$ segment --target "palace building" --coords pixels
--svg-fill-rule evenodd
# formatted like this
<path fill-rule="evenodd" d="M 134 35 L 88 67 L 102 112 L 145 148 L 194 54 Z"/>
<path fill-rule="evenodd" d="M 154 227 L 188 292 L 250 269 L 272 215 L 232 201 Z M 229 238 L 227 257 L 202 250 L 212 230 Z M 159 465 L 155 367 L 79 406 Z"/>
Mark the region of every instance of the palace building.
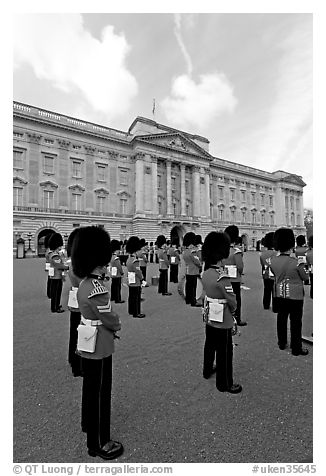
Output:
<path fill-rule="evenodd" d="M 43 240 L 49 230 L 61 233 L 66 239 L 75 226 L 97 225 L 105 227 L 112 238 L 123 240 L 134 234 L 154 242 L 159 233 L 169 237 L 170 229 L 177 224 L 183 224 L 185 231 L 193 231 L 203 237 L 212 230 L 222 230 L 230 224 L 236 224 L 248 249 L 254 249 L 258 241 L 268 232 L 282 226 L 290 226 L 296 235 L 305 233 L 303 210 L 303 188 L 305 184 L 301 177 L 295 174 L 279 170 L 272 173 L 235 163 L 212 156 L 209 151 L 209 140 L 201 136 L 186 133 L 143 117 L 137 117 L 126 132 L 103 126 L 14 101 L 13 108 L 13 216 L 14 252 L 18 238 L 23 238 L 36 257 L 44 254 Z"/>

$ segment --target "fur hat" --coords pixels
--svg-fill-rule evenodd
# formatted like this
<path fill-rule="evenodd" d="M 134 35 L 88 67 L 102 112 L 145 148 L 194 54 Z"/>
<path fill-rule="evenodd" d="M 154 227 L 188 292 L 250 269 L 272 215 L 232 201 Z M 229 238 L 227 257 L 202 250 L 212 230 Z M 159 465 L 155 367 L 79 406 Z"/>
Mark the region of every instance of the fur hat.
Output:
<path fill-rule="evenodd" d="M 187 232 L 184 237 L 183 240 L 183 244 L 186 248 L 187 247 L 191 245 L 195 245 L 196 236 L 195 233 L 191 232 Z"/>
<path fill-rule="evenodd" d="M 230 250 L 230 239 L 228 234 L 224 232 L 220 232 L 212 231 L 206 237 L 202 249 L 202 258 L 205 263 L 205 268 L 215 264 L 220 260 L 228 258 Z"/>
<path fill-rule="evenodd" d="M 203 244 L 201 235 L 197 234 L 199 235 L 195 235 L 195 245 Z"/>
<path fill-rule="evenodd" d="M 63 246 L 63 239 L 61 234 L 59 233 L 54 233 L 50 236 L 48 244 L 51 251 L 55 250 L 60 247 Z"/>
<path fill-rule="evenodd" d="M 146 240 L 143 238 L 140 239 L 141 247 L 147 246 L 146 245 Z"/>
<path fill-rule="evenodd" d="M 67 250 L 67 256 L 70 257 L 71 257 L 71 250 L 73 241 L 75 238 L 80 229 L 80 227 L 77 227 L 73 229 L 73 230 L 70 234 L 67 241 L 66 252 Z"/>
<path fill-rule="evenodd" d="M 287 251 L 291 249 L 295 246 L 295 239 L 294 234 L 292 229 L 288 228 L 280 228 L 275 231 L 274 236 L 274 249 L 281 252 Z"/>
<path fill-rule="evenodd" d="M 131 236 L 128 240 L 126 246 L 126 252 L 129 254 L 134 253 L 137 251 L 141 249 L 141 242 L 138 236 Z"/>
<path fill-rule="evenodd" d="M 274 245 L 274 232 L 270 232 L 266 234 L 262 241 L 263 246 L 269 249 L 272 249 Z"/>
<path fill-rule="evenodd" d="M 111 242 L 111 249 L 112 253 L 118 250 L 120 250 L 121 244 L 121 242 L 117 240 L 113 239 Z"/>
<path fill-rule="evenodd" d="M 229 225 L 231 226 L 226 227 L 224 231 L 224 232 L 228 234 L 230 239 L 231 243 L 237 243 L 237 241 L 239 237 L 239 230 L 237 226 L 235 225 Z"/>
<path fill-rule="evenodd" d="M 304 235 L 298 235 L 296 238 L 296 242 L 297 246 L 304 246 L 306 242 L 306 239 Z"/>
<path fill-rule="evenodd" d="M 89 226 L 87 227 L 81 227 L 75 237 L 72 244 L 71 255 L 72 265 L 74 274 L 79 277 L 82 278 L 86 277 L 91 274 L 94 269 L 99 266 L 106 266 L 110 261 L 112 254 L 111 250 L 110 237 L 106 230 L 103 228 L 95 226 Z"/>
<path fill-rule="evenodd" d="M 166 243 L 166 239 L 164 235 L 160 235 L 157 237 L 156 244 L 157 245 L 159 249 L 160 248 Z"/>

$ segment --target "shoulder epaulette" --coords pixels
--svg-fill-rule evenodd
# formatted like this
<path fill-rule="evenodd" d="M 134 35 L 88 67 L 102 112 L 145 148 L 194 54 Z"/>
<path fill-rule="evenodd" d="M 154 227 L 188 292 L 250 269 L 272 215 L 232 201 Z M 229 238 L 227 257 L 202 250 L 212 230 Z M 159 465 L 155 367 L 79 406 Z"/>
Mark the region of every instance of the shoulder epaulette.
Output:
<path fill-rule="evenodd" d="M 108 289 L 99 282 L 98 280 L 94 279 L 92 281 L 94 288 L 90 294 L 89 293 L 88 298 L 91 298 L 97 295 L 105 294 L 108 293 Z"/>
<path fill-rule="evenodd" d="M 242 253 L 241 249 L 240 249 L 236 247 L 234 247 L 234 254 Z"/>
<path fill-rule="evenodd" d="M 217 281 L 218 281 L 223 278 L 226 277 L 228 278 L 229 277 L 227 272 L 223 269 L 216 269 L 217 277 Z"/>

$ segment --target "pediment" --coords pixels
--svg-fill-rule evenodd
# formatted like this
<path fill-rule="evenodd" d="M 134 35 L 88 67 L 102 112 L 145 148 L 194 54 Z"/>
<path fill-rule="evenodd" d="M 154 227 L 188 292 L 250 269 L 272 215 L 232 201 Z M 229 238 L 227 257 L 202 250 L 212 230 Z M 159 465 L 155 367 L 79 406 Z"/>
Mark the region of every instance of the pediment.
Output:
<path fill-rule="evenodd" d="M 289 174 L 285 176 L 282 179 L 283 182 L 290 183 L 301 186 L 305 186 L 306 184 L 302 179 L 301 177 L 295 174 Z"/>
<path fill-rule="evenodd" d="M 109 194 L 109 191 L 103 187 L 99 188 L 98 188 L 94 190 L 95 193 L 100 194 Z"/>
<path fill-rule="evenodd" d="M 128 192 L 124 190 L 121 190 L 117 192 L 117 194 L 118 196 L 128 198 L 132 196 L 128 193 Z"/>
<path fill-rule="evenodd" d="M 168 149 L 202 157 L 212 159 L 209 153 L 202 148 L 193 141 L 184 135 L 180 133 L 172 132 L 174 133 L 165 133 L 137 136 L 134 139 L 134 140 Z"/>
<path fill-rule="evenodd" d="M 14 176 L 13 178 L 13 182 L 17 184 L 18 182 L 21 185 L 26 185 L 28 182 L 24 179 L 18 176 Z"/>
<path fill-rule="evenodd" d="M 40 186 L 45 187 L 49 187 L 58 188 L 58 185 L 56 183 L 49 180 L 45 181 L 44 181 L 40 183 Z"/>
<path fill-rule="evenodd" d="M 81 192 L 85 191 L 85 188 L 82 186 L 78 184 L 72 184 L 74 185 L 70 185 L 68 188 L 73 191 Z"/>

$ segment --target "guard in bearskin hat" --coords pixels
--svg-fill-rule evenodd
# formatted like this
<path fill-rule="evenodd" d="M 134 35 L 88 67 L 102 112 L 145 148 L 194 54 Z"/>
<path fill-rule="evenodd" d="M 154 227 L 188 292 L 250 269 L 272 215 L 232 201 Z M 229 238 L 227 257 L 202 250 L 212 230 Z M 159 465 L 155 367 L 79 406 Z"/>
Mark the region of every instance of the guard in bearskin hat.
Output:
<path fill-rule="evenodd" d="M 201 305 L 196 303 L 196 296 L 197 280 L 200 274 L 202 266 L 197 254 L 197 250 L 195 244 L 196 240 L 196 236 L 194 232 L 189 232 L 184 235 L 183 242 L 184 250 L 182 256 L 185 263 L 186 269 L 185 297 L 186 304 L 189 304 L 194 307 L 200 307 Z"/>
<path fill-rule="evenodd" d="M 160 277 L 159 275 L 158 293 L 160 293 L 164 296 L 169 296 L 173 294 L 168 291 L 168 277 L 169 261 L 167 253 L 166 239 L 164 235 L 160 235 L 157 237 L 156 244 L 158 249 L 159 269 Z"/>
<path fill-rule="evenodd" d="M 141 243 L 140 239 L 136 236 L 131 236 L 128 240 L 126 246 L 126 251 L 129 255 L 128 259 L 126 264 L 128 272 L 128 284 L 129 288 L 128 305 L 128 313 L 135 318 L 144 318 L 145 314 L 141 312 L 141 288 L 143 280 L 143 276 L 140 267 L 139 259 L 137 258 L 136 254 L 141 248 Z"/>
<path fill-rule="evenodd" d="M 45 270 L 47 273 L 47 296 L 50 300 L 51 298 L 51 279 L 49 276 L 48 271 L 49 273 L 50 262 L 49 255 L 51 251 L 49 247 L 49 240 L 53 233 L 52 232 L 48 234 L 47 234 L 44 239 L 45 254 L 45 258 L 46 262 L 45 265 Z"/>
<path fill-rule="evenodd" d="M 228 274 L 223 264 L 224 260 L 229 256 L 230 242 L 228 235 L 225 233 L 220 233 L 213 231 L 206 236 L 202 250 L 203 259 L 205 263 L 205 268 L 202 278 L 203 287 L 206 293 L 204 302 L 203 317 L 206 327 L 206 336 L 204 348 L 204 354 L 203 377 L 207 379 L 216 371 L 216 386 L 218 390 L 222 392 L 237 393 L 241 392 L 242 386 L 233 382 L 233 348 L 232 337 L 235 320 L 233 317 L 236 309 L 236 300 Z M 216 358 L 216 367 L 214 367 L 214 361 Z"/>
<path fill-rule="evenodd" d="M 280 254 L 271 258 L 271 269 L 275 277 L 275 305 L 274 307 L 277 312 L 277 327 L 278 345 L 281 350 L 285 349 L 287 345 L 287 330 L 288 316 L 290 319 L 291 341 L 292 355 L 307 355 L 309 350 L 302 348 L 302 322 L 304 295 L 304 288 L 303 283 L 308 277 L 304 263 L 299 261 L 294 257 L 290 256 L 295 243 L 294 232 L 289 228 L 278 228 L 274 235 L 274 248 Z"/>
<path fill-rule="evenodd" d="M 230 277 L 233 290 L 236 296 L 237 303 L 237 307 L 235 315 L 237 322 L 238 326 L 246 326 L 247 322 L 243 321 L 241 318 L 241 276 L 243 272 L 244 267 L 243 258 L 243 254 L 242 249 L 238 246 L 239 236 L 239 228 L 235 225 L 230 225 L 223 231 L 228 234 L 231 243 L 229 257 L 223 262 L 227 269 Z"/>
<path fill-rule="evenodd" d="M 63 256 L 61 252 L 63 245 L 63 239 L 60 233 L 53 233 L 49 240 L 49 247 L 51 251 L 48 256 L 50 263 L 49 274 L 51 281 L 51 312 L 56 313 L 61 313 L 65 311 L 60 304 L 63 282 L 63 272 L 69 268 L 69 266 L 64 264 Z"/>
<path fill-rule="evenodd" d="M 143 278 L 146 282 L 146 273 L 148 260 L 147 247 L 146 242 L 144 238 L 143 237 L 140 241 L 141 248 L 136 253 L 137 258 L 139 259 L 140 269 L 142 273 L 143 277 Z"/>
<path fill-rule="evenodd" d="M 111 277 L 111 300 L 118 304 L 126 302 L 121 299 L 121 291 L 122 277 L 124 274 L 121 262 L 119 256 L 121 243 L 117 240 L 112 240 L 111 243 L 112 256 L 109 267 L 109 273 Z"/>
<path fill-rule="evenodd" d="M 170 282 L 177 283 L 178 283 L 178 273 L 180 262 L 179 240 L 179 238 L 175 237 L 171 239 L 171 245 L 167 251 L 170 265 Z"/>
<path fill-rule="evenodd" d="M 310 297 L 313 298 L 313 235 L 311 235 L 308 239 L 308 247 L 309 247 L 306 253 L 306 262 L 309 274 L 310 284 Z"/>
<path fill-rule="evenodd" d="M 260 257 L 260 263 L 262 267 L 262 275 L 264 288 L 263 295 L 263 308 L 267 310 L 268 308 L 269 310 L 272 297 L 275 278 L 271 270 L 270 265 L 270 261 L 273 256 L 276 256 L 277 252 L 273 249 L 274 243 L 274 231 L 266 234 L 262 241 L 262 243 L 265 249 L 261 252 Z"/>
<path fill-rule="evenodd" d="M 94 226 L 89 226 L 80 229 L 73 241 L 71 254 L 73 273 L 82 280 L 79 285 L 77 296 L 81 317 L 81 324 L 78 328 L 78 342 L 77 347 L 82 359 L 83 384 L 82 393 L 82 429 L 87 435 L 88 454 L 93 457 L 98 456 L 106 460 L 115 459 L 123 453 L 122 443 L 111 440 L 110 429 L 112 372 L 112 355 L 114 351 L 114 341 L 116 334 L 121 328 L 119 316 L 112 309 L 109 291 L 104 280 L 106 270 L 111 258 L 110 235 L 102 228 Z"/>

